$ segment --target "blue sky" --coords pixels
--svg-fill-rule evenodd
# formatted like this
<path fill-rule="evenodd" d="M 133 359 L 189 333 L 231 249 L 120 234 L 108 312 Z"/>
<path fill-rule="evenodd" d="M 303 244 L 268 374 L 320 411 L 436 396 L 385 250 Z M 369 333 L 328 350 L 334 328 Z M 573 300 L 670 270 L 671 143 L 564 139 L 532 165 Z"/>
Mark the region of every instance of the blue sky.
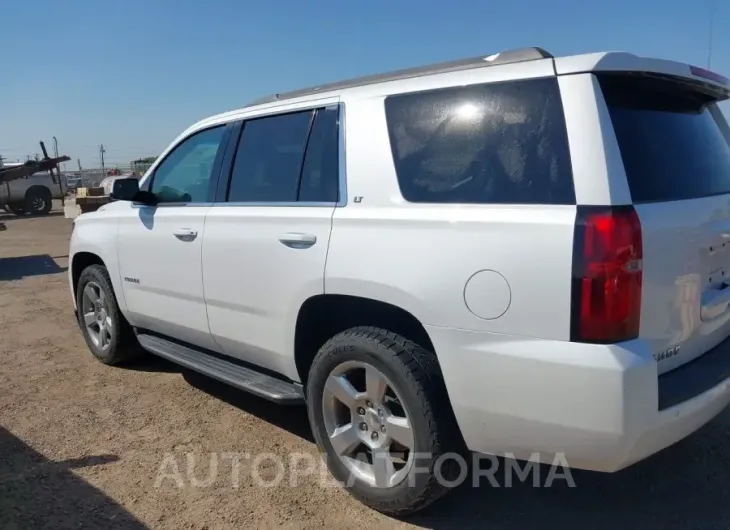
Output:
<path fill-rule="evenodd" d="M 85 168 L 98 165 L 98 144 L 105 143 L 107 165 L 158 153 L 184 128 L 204 116 L 240 107 L 258 96 L 333 80 L 532 45 L 541 46 L 558 55 L 618 49 L 706 66 L 711 6 L 716 3 L 712 70 L 730 75 L 730 3 L 725 0 L 550 0 L 516 0 L 495 2 L 486 0 L 371 0 L 367 2 L 323 0 L 300 1 L 226 0 L 4 0 L 0 9 L 0 154 L 11 160 L 38 151 L 38 141 L 57 136 L 61 152 L 80 159 Z"/>

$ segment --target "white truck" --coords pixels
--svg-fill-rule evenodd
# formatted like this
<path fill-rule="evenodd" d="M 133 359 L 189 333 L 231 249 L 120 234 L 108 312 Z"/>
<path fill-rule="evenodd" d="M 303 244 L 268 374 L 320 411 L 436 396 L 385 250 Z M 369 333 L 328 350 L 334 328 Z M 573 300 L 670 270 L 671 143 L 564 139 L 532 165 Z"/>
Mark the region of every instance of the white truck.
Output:
<path fill-rule="evenodd" d="M 616 52 L 557 57 L 535 47 L 283 93 L 192 125 L 171 144 L 141 180 L 116 180 L 111 203 L 76 218 L 70 245 L 70 286 L 82 333 L 93 355 L 106 365 L 123 362 L 143 349 L 278 403 L 306 403 L 314 438 L 331 471 L 359 499 L 382 512 L 402 514 L 418 510 L 444 493 L 456 476 L 450 452 L 473 451 L 550 462 L 560 455 L 573 467 L 613 473 L 683 439 L 721 412 L 730 402 L 730 132 L 717 104 L 730 96 L 730 82 L 719 74 L 685 64 Z"/>

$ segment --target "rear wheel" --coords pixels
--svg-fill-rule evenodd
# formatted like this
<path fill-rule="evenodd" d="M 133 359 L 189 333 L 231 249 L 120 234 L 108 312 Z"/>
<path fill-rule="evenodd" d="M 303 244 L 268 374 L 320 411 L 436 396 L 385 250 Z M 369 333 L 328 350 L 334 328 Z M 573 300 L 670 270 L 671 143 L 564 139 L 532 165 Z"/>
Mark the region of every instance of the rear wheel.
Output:
<path fill-rule="evenodd" d="M 52 196 L 48 188 L 42 187 L 33 187 L 27 192 L 25 200 L 25 210 L 34 215 L 44 215 L 50 213 L 52 206 Z"/>
<path fill-rule="evenodd" d="M 449 450 L 460 452 L 458 432 L 435 355 L 401 336 L 379 328 L 359 327 L 338 334 L 325 344 L 314 359 L 308 379 L 307 392 L 308 413 L 318 447 L 326 456 L 327 464 L 334 477 L 345 485 L 351 494 L 366 505 L 384 513 L 402 515 L 417 511 L 445 494 L 458 471 L 456 454 L 448 455 Z"/>
<path fill-rule="evenodd" d="M 109 276 L 106 268 L 100 265 L 91 265 L 82 271 L 76 291 L 78 321 L 87 344 L 93 355 L 104 364 L 115 365 L 130 360 L 142 352 L 131 327 L 119 309 Z"/>

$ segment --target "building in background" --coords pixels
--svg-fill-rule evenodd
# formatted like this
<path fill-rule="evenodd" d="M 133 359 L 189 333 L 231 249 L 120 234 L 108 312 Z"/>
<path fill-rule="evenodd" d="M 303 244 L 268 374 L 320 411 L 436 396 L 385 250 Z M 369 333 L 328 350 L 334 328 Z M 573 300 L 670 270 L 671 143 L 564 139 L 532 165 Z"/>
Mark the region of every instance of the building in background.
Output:
<path fill-rule="evenodd" d="M 130 162 L 130 168 L 132 172 L 141 175 L 145 173 L 149 167 L 153 164 L 157 157 L 147 157 L 143 158 L 137 159 Z"/>

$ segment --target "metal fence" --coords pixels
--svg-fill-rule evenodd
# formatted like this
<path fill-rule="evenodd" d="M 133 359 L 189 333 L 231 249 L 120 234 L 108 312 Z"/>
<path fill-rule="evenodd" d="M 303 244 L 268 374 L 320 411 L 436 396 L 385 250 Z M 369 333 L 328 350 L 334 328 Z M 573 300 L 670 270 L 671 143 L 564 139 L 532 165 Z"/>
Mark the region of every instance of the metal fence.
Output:
<path fill-rule="evenodd" d="M 69 183 L 73 182 L 76 187 L 95 187 L 99 186 L 102 180 L 111 174 L 112 171 L 120 175 L 135 173 L 142 176 L 152 164 L 148 163 L 146 164 L 138 164 L 122 166 L 116 166 L 103 168 L 95 168 L 83 169 L 79 171 L 65 171 L 61 174 L 66 178 Z"/>

